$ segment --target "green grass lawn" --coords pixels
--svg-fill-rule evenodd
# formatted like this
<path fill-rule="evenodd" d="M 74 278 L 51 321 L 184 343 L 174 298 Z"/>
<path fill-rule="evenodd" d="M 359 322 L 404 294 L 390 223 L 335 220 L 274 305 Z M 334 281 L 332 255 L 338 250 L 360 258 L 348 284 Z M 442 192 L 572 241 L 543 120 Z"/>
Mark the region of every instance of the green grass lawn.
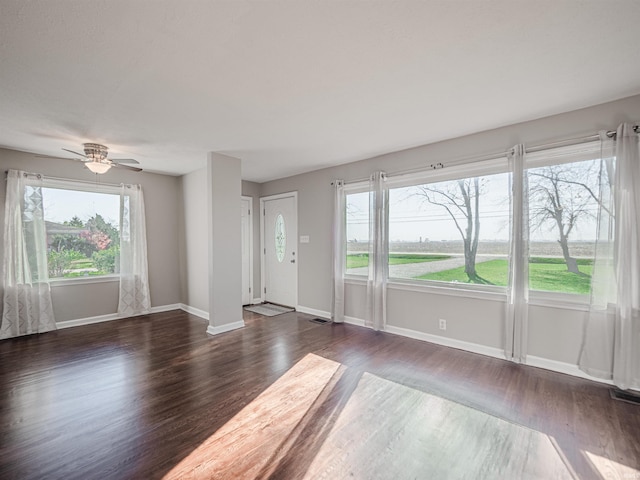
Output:
<path fill-rule="evenodd" d="M 94 261 L 88 258 L 84 258 L 82 259 L 76 260 L 71 262 L 70 268 L 74 269 L 93 268 L 94 266 Z"/>
<path fill-rule="evenodd" d="M 66 272 L 63 277 L 64 278 L 77 278 L 89 276 L 102 276 L 107 274 L 106 272 L 98 271 L 83 271 L 75 272 L 71 271 L 73 272 Z"/>
<path fill-rule="evenodd" d="M 402 254 L 389 254 L 389 264 L 392 265 L 414 263 L 422 263 L 448 259 L 452 257 L 448 255 L 440 255 Z M 368 266 L 368 253 L 363 253 L 361 254 L 353 254 L 347 255 L 347 269 L 364 267 Z"/>
<path fill-rule="evenodd" d="M 569 293 L 589 294 L 592 269 L 591 260 L 578 260 L 579 270 L 587 276 L 581 276 L 568 272 L 562 259 L 548 258 L 532 258 L 529 267 L 529 274 L 530 288 L 534 290 L 553 291 Z M 477 274 L 491 284 L 501 286 L 507 286 L 508 270 L 508 262 L 502 258 L 476 264 Z M 440 272 L 423 275 L 415 278 L 420 279 L 450 282 L 470 283 L 464 271 L 464 266 Z"/>
<path fill-rule="evenodd" d="M 531 257 L 529 267 L 529 280 L 531 289 L 536 290 L 583 294 L 589 294 L 592 270 L 592 261 L 588 259 L 577 259 L 579 270 L 586 275 L 581 276 L 568 272 L 563 259 L 557 258 Z M 500 286 L 506 286 L 508 275 L 508 262 L 504 259 L 498 259 L 479 263 L 476 267 L 477 273 L 490 284 Z M 464 267 L 456 268 L 415 277 L 417 279 L 442 281 L 449 282 L 470 283 L 464 271 Z M 449 259 L 451 255 L 436 255 L 400 254 L 389 254 L 389 265 L 430 262 L 435 261 Z M 347 269 L 366 267 L 368 263 L 368 253 L 347 255 Z"/>
<path fill-rule="evenodd" d="M 72 261 L 68 269 L 71 270 L 64 273 L 63 278 L 74 278 L 90 276 L 99 276 L 104 275 L 107 273 L 99 270 L 97 271 L 87 271 L 87 269 L 91 269 L 95 267 L 94 261 L 90 258 L 84 258 Z"/>

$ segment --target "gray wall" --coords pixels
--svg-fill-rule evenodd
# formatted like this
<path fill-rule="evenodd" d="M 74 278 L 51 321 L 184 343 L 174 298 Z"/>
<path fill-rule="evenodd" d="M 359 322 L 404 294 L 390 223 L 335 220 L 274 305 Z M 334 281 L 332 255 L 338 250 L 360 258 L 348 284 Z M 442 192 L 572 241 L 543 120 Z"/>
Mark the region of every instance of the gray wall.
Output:
<path fill-rule="evenodd" d="M 180 303 L 180 275 L 178 254 L 179 248 L 179 213 L 181 209 L 180 188 L 180 181 L 178 177 L 143 172 L 139 173 L 113 168 L 109 172 L 98 177 L 98 181 L 109 183 L 132 183 L 141 184 L 145 198 L 150 292 L 152 306 L 161 306 Z M 57 286 L 52 288 L 52 301 L 57 321 L 62 321 L 116 313 L 118 301 L 118 283 L 112 281 L 108 282 L 68 286 Z M 32 154 L 5 149 L 0 149 L 0 170 L 4 172 L 10 169 L 16 169 L 39 173 L 50 176 L 89 181 L 95 181 L 95 176 L 78 163 L 68 160 L 36 157 Z M 0 184 L 0 220 L 4 221 L 4 205 L 6 193 L 6 184 L 3 180 Z M 4 250 L 0 244 L 0 253 Z"/>
<path fill-rule="evenodd" d="M 208 269 L 209 259 L 208 245 L 207 192 L 207 186 L 206 167 L 181 177 L 182 205 L 181 246 L 180 250 L 181 268 L 181 295 L 182 303 L 205 312 L 209 312 L 209 273 Z"/>
<path fill-rule="evenodd" d="M 338 178 L 348 182 L 366 178 L 377 169 L 391 173 L 417 168 L 426 168 L 430 163 L 451 161 L 505 151 L 517 143 L 533 145 L 592 134 L 604 129 L 613 129 L 622 121 L 640 121 L 640 95 L 605 104 L 424 146 L 266 183 L 261 186 L 261 196 L 293 191 L 298 191 L 299 235 L 310 235 L 310 243 L 299 245 L 299 306 L 330 312 L 331 292 L 331 249 L 330 244 L 332 197 L 331 180 Z M 390 288 L 388 295 L 388 325 L 422 333 L 449 337 L 458 340 L 498 348 L 503 345 L 504 302 L 500 301 L 468 298 Z M 529 355 L 576 365 L 581 340 L 584 312 L 565 308 L 555 308 L 538 305 L 530 309 Z M 348 316 L 363 318 L 364 285 L 350 284 L 346 288 L 346 307 Z M 438 317 L 449 320 L 446 333 L 437 329 Z"/>

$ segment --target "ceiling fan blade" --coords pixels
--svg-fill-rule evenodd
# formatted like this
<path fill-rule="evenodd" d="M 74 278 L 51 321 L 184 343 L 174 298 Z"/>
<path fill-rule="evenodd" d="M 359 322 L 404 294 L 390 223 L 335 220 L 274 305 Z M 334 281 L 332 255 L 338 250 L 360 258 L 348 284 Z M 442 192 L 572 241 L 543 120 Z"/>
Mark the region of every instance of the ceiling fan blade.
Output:
<path fill-rule="evenodd" d="M 58 159 L 84 163 L 87 161 L 84 159 L 74 158 L 55 156 L 53 155 L 35 154 L 35 156 L 41 158 Z"/>
<path fill-rule="evenodd" d="M 116 163 L 112 161 L 111 164 L 113 167 L 122 168 L 138 172 L 142 171 L 142 168 L 132 166 L 123 164 Z"/>
<path fill-rule="evenodd" d="M 111 159 L 112 162 L 132 164 L 139 164 L 138 160 L 126 158 L 124 159 L 117 158 L 119 159 Z"/>
<path fill-rule="evenodd" d="M 81 153 L 77 152 L 64 148 L 61 148 L 64 150 L 71 153 L 78 155 L 82 157 L 87 158 L 86 155 Z"/>

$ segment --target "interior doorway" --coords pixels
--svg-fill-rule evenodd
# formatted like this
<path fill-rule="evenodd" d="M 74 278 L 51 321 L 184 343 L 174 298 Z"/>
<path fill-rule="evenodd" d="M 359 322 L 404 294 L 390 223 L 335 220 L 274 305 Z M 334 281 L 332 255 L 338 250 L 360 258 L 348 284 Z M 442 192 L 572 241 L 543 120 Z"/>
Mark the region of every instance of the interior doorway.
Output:
<path fill-rule="evenodd" d="M 252 236 L 253 228 L 252 223 L 253 213 L 253 197 L 241 196 L 241 230 L 242 252 L 242 305 L 248 305 L 252 303 L 253 295 L 253 234 Z"/>

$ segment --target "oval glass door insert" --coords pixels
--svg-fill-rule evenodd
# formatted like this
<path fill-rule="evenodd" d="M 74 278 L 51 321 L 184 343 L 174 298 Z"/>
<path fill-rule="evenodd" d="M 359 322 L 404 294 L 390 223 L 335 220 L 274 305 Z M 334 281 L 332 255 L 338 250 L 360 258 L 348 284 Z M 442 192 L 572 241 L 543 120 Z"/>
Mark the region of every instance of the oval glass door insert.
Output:
<path fill-rule="evenodd" d="M 284 220 L 282 214 L 278 214 L 275 221 L 275 249 L 276 255 L 278 262 L 282 263 L 284 259 L 285 255 L 286 247 L 286 234 Z"/>

